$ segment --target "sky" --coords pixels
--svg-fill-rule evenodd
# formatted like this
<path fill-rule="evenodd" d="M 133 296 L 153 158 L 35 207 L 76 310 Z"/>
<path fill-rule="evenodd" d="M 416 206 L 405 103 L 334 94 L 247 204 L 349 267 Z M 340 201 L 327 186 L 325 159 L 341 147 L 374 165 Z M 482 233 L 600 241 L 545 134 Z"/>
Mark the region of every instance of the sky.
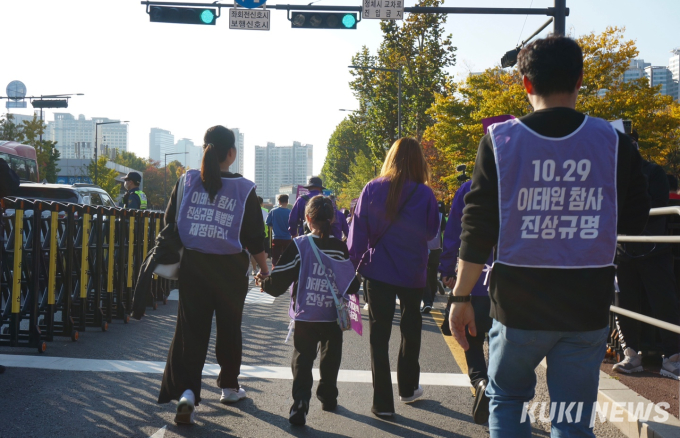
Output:
<path fill-rule="evenodd" d="M 338 109 L 355 109 L 359 106 L 349 87 L 351 57 L 365 45 L 375 53 L 382 39 L 378 20 L 362 20 L 355 30 L 292 29 L 284 11 L 272 11 L 271 31 L 229 30 L 226 7 L 214 26 L 151 23 L 140 0 L 0 0 L 0 31 L 4 37 L 0 63 L 0 95 L 5 96 L 5 87 L 11 80 L 21 80 L 27 87 L 28 95 L 85 93 L 70 100 L 68 109 L 60 111 L 129 121 L 129 150 L 148 158 L 149 130 L 154 127 L 170 130 L 177 140 L 187 137 L 200 145 L 206 128 L 218 124 L 240 129 L 245 135 L 245 177 L 254 177 L 254 146 L 274 142 L 278 145 L 291 145 L 293 141 L 314 145 L 314 173 L 321 171 L 330 134 L 347 114 Z M 636 40 L 641 57 L 655 65 L 667 65 L 671 49 L 680 46 L 680 0 L 566 0 L 571 13 L 567 20 L 567 32 L 573 36 L 602 31 L 608 26 L 626 27 L 626 38 Z M 499 64 L 501 56 L 543 24 L 549 17 L 537 16 L 449 15 L 446 27 L 457 50 L 457 64 L 449 72 L 459 81 L 471 71 L 481 71 Z M 554 5 L 554 0 L 446 0 L 445 6 L 545 8 Z M 360 5 L 360 0 L 319 0 L 318 5 Z M 12 110 L 26 115 L 33 112 L 29 104 L 26 110 Z M 295 4 L 308 4 L 308 0 L 289 0 Z M 415 0 L 406 0 L 405 6 L 415 6 Z M 54 119 L 49 109 L 45 120 Z"/>

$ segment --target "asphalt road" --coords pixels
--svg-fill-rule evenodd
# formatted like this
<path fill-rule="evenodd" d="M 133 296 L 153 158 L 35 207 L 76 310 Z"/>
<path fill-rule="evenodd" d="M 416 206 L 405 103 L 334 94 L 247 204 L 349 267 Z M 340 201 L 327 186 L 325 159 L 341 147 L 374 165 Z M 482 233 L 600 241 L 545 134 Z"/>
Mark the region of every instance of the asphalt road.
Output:
<path fill-rule="evenodd" d="M 459 386 L 425 385 L 424 398 L 408 406 L 396 401 L 396 417 L 390 421 L 375 417 L 371 412 L 372 386 L 370 382 L 344 382 L 339 384 L 339 407 L 335 413 L 324 412 L 316 398 L 312 399 L 306 427 L 293 427 L 288 422 L 292 381 L 285 378 L 242 378 L 240 383 L 247 390 L 248 398 L 233 405 L 226 406 L 219 403 L 219 392 L 214 377 L 203 377 L 202 404 L 197 409 L 197 425 L 177 427 L 174 423 L 174 403 L 162 405 L 156 403 L 162 375 L 157 372 L 110 372 L 58 370 L 11 366 L 0 378 L 0 388 L 4 401 L 0 414 L 0 437 L 218 437 L 227 436 L 272 438 L 285 436 L 314 437 L 488 437 L 488 428 L 473 423 L 471 416 L 473 397 L 469 387 Z M 157 311 L 149 309 L 144 319 L 126 324 L 114 320 L 107 333 L 92 328 L 81 334 L 78 343 L 62 337 L 49 344 L 44 357 L 164 362 L 175 328 L 177 301 L 169 301 L 167 305 L 160 304 Z M 293 346 L 284 343 L 288 324 L 286 296 L 269 303 L 246 303 L 243 322 L 243 364 L 248 366 L 289 367 Z M 421 373 L 462 373 L 431 314 L 423 320 Z M 363 311 L 365 326 L 364 337 L 346 331 L 344 341 L 342 370 L 371 370 L 368 343 L 367 312 Z M 391 342 L 392 370 L 396 372 L 396 355 L 399 343 L 399 316 L 396 312 Z M 539 367 L 536 401 L 548 401 L 544 370 Z M 622 437 L 618 430 L 610 424 L 597 423 L 596 436 Z M 33 350 L 2 347 L 0 354 L 36 356 Z M 549 424 L 536 424 L 534 436 L 548 437 Z M 207 362 L 214 364 L 214 333 Z M 394 384 L 395 400 L 399 395 Z M 440 301 L 435 307 L 444 307 Z"/>

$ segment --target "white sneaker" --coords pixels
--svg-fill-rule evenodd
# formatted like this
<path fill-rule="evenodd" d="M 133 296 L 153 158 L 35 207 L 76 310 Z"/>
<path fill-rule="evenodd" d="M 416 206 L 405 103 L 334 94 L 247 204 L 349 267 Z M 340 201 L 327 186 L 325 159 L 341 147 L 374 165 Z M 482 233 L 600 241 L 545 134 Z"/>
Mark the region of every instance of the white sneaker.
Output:
<path fill-rule="evenodd" d="M 239 387 L 234 389 L 228 388 L 223 388 L 221 397 L 220 402 L 224 404 L 230 403 L 234 403 L 246 398 L 246 392 L 243 388 Z"/>
<path fill-rule="evenodd" d="M 663 358 L 663 364 L 660 373 L 661 375 L 672 378 L 676 380 L 680 380 L 680 353 L 674 355 L 669 358 Z"/>
<path fill-rule="evenodd" d="M 174 421 L 178 424 L 195 424 L 195 396 L 192 390 L 186 390 L 180 398 L 176 408 L 176 415 Z"/>
<path fill-rule="evenodd" d="M 419 398 L 423 396 L 424 392 L 424 390 L 420 384 L 417 389 L 414 392 L 412 396 L 408 397 L 404 397 L 400 396 L 400 401 L 406 403 L 410 403 L 415 401 Z"/>
<path fill-rule="evenodd" d="M 629 347 L 624 350 L 624 359 L 618 363 L 613 366 L 612 370 L 620 373 L 624 373 L 628 374 L 636 372 L 642 372 L 643 368 L 641 362 L 642 356 Z"/>

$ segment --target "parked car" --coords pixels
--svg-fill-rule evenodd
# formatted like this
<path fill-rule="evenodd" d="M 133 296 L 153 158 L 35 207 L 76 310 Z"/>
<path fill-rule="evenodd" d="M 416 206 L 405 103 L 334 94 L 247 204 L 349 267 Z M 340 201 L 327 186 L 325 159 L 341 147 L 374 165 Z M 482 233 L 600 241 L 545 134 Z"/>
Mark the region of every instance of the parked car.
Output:
<path fill-rule="evenodd" d="M 19 188 L 15 196 L 19 198 L 61 202 L 111 207 L 116 207 L 116 205 L 107 192 L 102 189 L 97 185 L 77 183 L 72 185 L 64 184 L 32 183 L 22 183 Z"/>

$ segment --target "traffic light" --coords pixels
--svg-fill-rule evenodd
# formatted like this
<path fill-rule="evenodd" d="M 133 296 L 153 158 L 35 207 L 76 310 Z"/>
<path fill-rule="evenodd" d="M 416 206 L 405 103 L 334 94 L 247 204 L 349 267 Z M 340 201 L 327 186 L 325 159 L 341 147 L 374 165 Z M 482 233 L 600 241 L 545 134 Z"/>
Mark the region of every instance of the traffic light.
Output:
<path fill-rule="evenodd" d="M 357 14 L 353 13 L 323 12 L 293 12 L 291 20 L 292 28 L 321 29 L 356 29 L 357 21 Z"/>
<path fill-rule="evenodd" d="M 215 9 L 201 8 L 183 8 L 163 6 L 151 6 L 149 12 L 151 22 L 208 25 L 215 25 L 216 17 Z"/>
<path fill-rule="evenodd" d="M 512 67 L 517 63 L 517 58 L 521 48 L 519 48 L 519 47 L 507 52 L 506 53 L 501 59 L 501 65 L 503 68 Z"/>

